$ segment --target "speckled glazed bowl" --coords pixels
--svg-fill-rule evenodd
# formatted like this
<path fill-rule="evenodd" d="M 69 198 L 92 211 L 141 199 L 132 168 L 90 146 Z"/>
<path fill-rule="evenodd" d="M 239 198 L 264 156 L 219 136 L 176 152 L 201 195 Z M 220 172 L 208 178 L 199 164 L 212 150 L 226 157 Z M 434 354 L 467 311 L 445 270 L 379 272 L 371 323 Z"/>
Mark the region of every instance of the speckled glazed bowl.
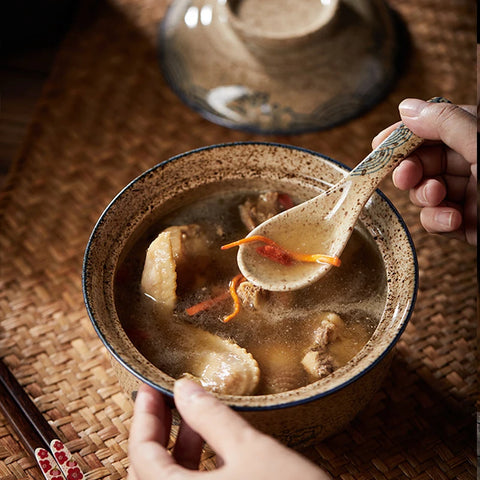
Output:
<path fill-rule="evenodd" d="M 127 246 L 152 220 L 170 212 L 180 206 L 236 186 L 264 189 L 274 188 L 292 192 L 304 190 L 313 196 L 337 181 L 346 173 L 346 168 L 330 159 L 310 151 L 283 145 L 259 143 L 241 143 L 212 146 L 192 151 L 170 159 L 152 168 L 133 181 L 117 195 L 102 215 L 94 229 L 87 247 L 84 262 L 83 283 L 86 306 L 95 329 L 113 358 L 113 364 L 123 387 L 130 394 L 134 394 L 140 382 L 147 382 L 171 398 L 174 379 L 154 366 L 135 348 L 121 327 L 114 300 L 114 276 L 119 260 Z M 386 271 L 388 290 L 384 313 L 371 339 L 352 360 L 329 376 L 305 387 L 278 394 L 254 396 L 219 396 L 222 400 L 240 412 L 256 427 L 292 446 L 303 446 L 320 440 L 344 428 L 367 403 L 382 383 L 391 361 L 393 348 L 405 328 L 413 308 L 417 287 L 417 269 L 415 253 L 409 234 L 401 218 L 389 201 L 378 190 L 366 204 L 360 220 L 371 235 L 381 253 Z"/>

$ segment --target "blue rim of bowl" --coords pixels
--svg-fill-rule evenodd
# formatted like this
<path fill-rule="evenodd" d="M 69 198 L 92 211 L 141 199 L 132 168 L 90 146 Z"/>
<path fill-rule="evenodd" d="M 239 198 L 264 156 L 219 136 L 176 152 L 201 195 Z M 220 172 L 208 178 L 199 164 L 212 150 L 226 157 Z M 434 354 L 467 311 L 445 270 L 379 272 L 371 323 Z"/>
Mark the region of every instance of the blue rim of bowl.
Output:
<path fill-rule="evenodd" d="M 145 171 L 129 183 L 114 197 L 101 214 L 94 227 L 87 243 L 82 268 L 82 284 L 83 296 L 86 309 L 95 331 L 106 348 L 110 353 L 124 368 L 141 381 L 161 392 L 169 398 L 173 400 L 173 392 L 156 384 L 138 372 L 122 358 L 108 342 L 102 333 L 94 316 L 87 292 L 87 282 L 89 257 L 90 251 L 96 235 L 111 207 L 122 195 L 134 185 L 153 172 L 172 162 L 201 151 L 245 145 L 258 145 L 278 147 L 303 152 L 328 161 L 348 172 L 351 168 L 327 156 L 305 148 L 291 145 L 272 142 L 250 141 L 216 144 L 198 148 L 177 155 L 165 160 Z M 414 281 L 411 302 L 400 329 L 385 349 L 375 360 L 365 367 L 362 371 L 329 390 L 300 399 L 273 405 L 253 406 L 230 405 L 235 411 L 256 411 L 273 410 L 293 407 L 314 401 L 332 394 L 353 383 L 366 374 L 384 359 L 397 343 L 409 322 L 415 306 L 418 288 L 418 261 L 413 240 L 406 224 L 399 212 L 388 198 L 379 188 L 374 192 L 380 196 L 397 218 L 407 238 L 412 253 L 414 272 Z"/>

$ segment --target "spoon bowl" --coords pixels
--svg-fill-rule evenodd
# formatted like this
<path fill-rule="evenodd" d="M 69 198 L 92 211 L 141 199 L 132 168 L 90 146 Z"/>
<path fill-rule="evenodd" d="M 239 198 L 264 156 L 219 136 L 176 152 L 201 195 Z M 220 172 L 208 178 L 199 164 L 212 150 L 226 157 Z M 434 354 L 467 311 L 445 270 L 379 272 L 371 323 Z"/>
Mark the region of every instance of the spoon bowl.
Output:
<path fill-rule="evenodd" d="M 390 135 L 346 176 L 326 191 L 315 197 L 267 220 L 251 231 L 247 237 L 260 236 L 266 237 L 290 252 L 308 254 L 322 254 L 334 257 L 340 257 L 353 231 L 359 216 L 364 206 L 381 181 L 406 157 L 422 144 L 424 140 L 411 132 L 404 124 L 400 124 Z M 240 245 L 237 260 L 239 269 L 250 282 L 266 290 L 273 291 L 289 291 L 303 288 L 317 281 L 333 267 L 330 263 L 310 262 L 295 262 L 286 266 L 258 255 L 256 242 Z M 434 103 L 449 102 L 441 97 L 435 97 L 428 101 Z"/>

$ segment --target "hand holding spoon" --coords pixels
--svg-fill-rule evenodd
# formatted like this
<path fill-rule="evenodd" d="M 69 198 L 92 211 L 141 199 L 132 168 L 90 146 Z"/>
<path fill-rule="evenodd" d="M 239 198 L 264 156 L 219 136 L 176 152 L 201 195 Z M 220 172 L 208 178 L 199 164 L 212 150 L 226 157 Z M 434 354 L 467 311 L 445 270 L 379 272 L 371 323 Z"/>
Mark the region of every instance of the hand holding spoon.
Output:
<path fill-rule="evenodd" d="M 286 249 L 299 253 L 318 253 L 339 257 L 347 244 L 362 209 L 383 178 L 393 170 L 395 166 L 422 144 L 424 140 L 411 132 L 405 125 L 401 124 L 375 149 L 343 179 L 323 193 L 282 213 L 275 216 L 256 227 L 247 237 L 258 236 L 267 237 Z M 255 243 L 244 243 L 239 249 L 237 260 L 240 271 L 248 280 L 264 289 L 272 291 L 286 291 L 299 289 L 315 282 L 328 272 L 332 265 L 325 263 L 296 262 L 292 265 L 281 265 L 259 255 Z M 440 97 L 435 97 L 429 102 L 440 103 L 449 101 Z"/>

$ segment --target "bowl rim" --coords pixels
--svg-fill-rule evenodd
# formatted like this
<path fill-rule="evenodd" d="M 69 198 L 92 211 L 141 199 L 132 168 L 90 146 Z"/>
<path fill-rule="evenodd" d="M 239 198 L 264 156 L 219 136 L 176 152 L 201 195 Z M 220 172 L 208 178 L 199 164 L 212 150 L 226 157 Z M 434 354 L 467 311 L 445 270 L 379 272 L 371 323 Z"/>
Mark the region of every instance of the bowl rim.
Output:
<path fill-rule="evenodd" d="M 346 172 L 352 170 L 348 166 L 328 156 L 306 148 L 283 143 L 264 141 L 239 141 L 214 144 L 193 149 L 173 156 L 151 167 L 133 179 L 117 193 L 105 208 L 96 222 L 89 237 L 84 254 L 81 279 L 84 302 L 89 317 L 96 333 L 108 351 L 116 361 L 139 380 L 166 395 L 169 399 L 173 400 L 173 391 L 159 385 L 136 370 L 115 349 L 104 336 L 98 324 L 88 293 L 88 274 L 92 245 L 104 220 L 110 209 L 117 201 L 123 195 L 137 183 L 155 171 L 174 161 L 190 155 L 209 150 L 246 145 L 257 145 L 284 148 L 301 152 L 315 156 L 332 163 Z M 376 189 L 374 193 L 378 194 L 399 223 L 408 242 L 408 248 L 412 255 L 413 267 L 412 295 L 400 327 L 394 336 L 379 354 L 359 372 L 336 385 L 321 392 L 314 393 L 303 398 L 269 405 L 235 405 L 228 401 L 228 395 L 220 396 L 232 408 L 237 411 L 258 411 L 273 410 L 293 407 L 305 404 L 333 394 L 343 389 L 365 375 L 386 358 L 396 344 L 406 328 L 412 315 L 417 298 L 419 277 L 418 272 L 418 261 L 413 240 L 404 219 L 390 200 L 380 189 Z"/>

